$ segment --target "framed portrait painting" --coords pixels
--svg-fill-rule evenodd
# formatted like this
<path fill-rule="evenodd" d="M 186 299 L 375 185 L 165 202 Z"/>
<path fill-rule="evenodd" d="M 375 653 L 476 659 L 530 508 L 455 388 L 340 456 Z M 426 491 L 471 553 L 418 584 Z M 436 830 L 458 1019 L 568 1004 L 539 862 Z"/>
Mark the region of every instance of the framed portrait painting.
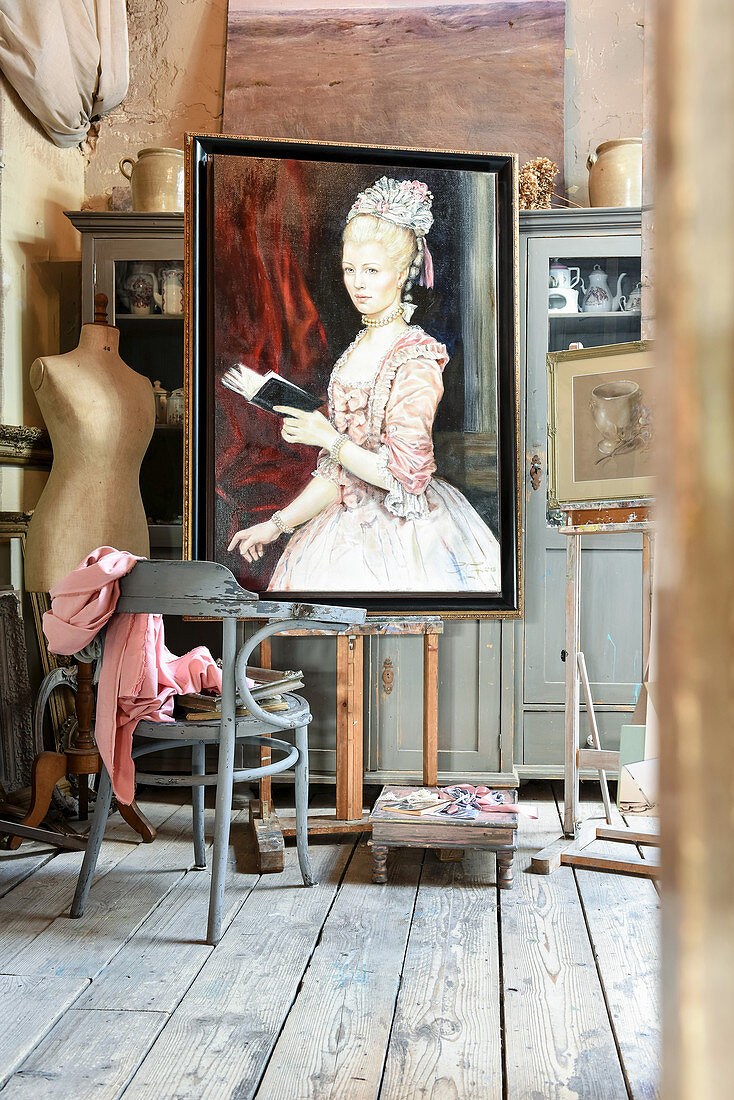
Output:
<path fill-rule="evenodd" d="M 550 353 L 547 357 L 548 378 L 549 504 L 552 508 L 580 505 L 619 505 L 627 502 L 650 503 L 654 497 L 653 450 L 655 416 L 655 371 L 652 344 L 643 340 L 628 343 Z"/>
<path fill-rule="evenodd" d="M 185 553 L 227 564 L 244 588 L 276 598 L 350 602 L 376 613 L 430 612 L 453 616 L 518 616 L 521 611 L 518 438 L 516 157 L 496 155 L 188 134 L 186 230 L 187 308 Z"/>

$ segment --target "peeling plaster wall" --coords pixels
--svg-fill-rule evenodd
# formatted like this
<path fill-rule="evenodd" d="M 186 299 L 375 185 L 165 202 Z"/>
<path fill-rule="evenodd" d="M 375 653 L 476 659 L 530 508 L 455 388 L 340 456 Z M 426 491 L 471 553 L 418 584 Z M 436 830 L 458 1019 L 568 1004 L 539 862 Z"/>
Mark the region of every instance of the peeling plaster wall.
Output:
<path fill-rule="evenodd" d="M 147 145 L 182 146 L 185 131 L 220 132 L 226 43 L 227 0 L 128 0 L 131 77 L 130 93 L 124 103 L 102 122 L 86 176 L 87 205 L 105 209 L 112 188 L 126 184 L 117 167 L 120 159 Z M 569 196 L 582 205 L 588 204 L 586 158 L 604 139 L 642 135 L 643 0 L 566 0 L 565 126 L 566 130 L 565 175 Z"/>
<path fill-rule="evenodd" d="M 29 367 L 36 357 L 65 350 L 75 342 L 79 310 L 80 248 L 79 235 L 62 211 L 80 208 L 84 192 L 84 159 L 79 149 L 57 149 L 48 139 L 10 86 L 0 77 L 0 120 L 2 175 L 0 187 L 0 371 L 0 423 L 42 425 L 42 418 L 28 380 Z M 0 507 L 5 510 L 33 508 L 45 481 L 44 473 L 1 467 L 0 472 Z"/>
<path fill-rule="evenodd" d="M 602 141 L 623 137 L 641 137 L 643 129 L 643 80 L 644 0 L 566 0 L 565 142 L 565 178 L 568 196 L 581 205 L 588 205 L 588 184 L 587 157 Z"/>
<path fill-rule="evenodd" d="M 120 160 L 146 146 L 183 147 L 184 132 L 220 132 L 226 43 L 227 0 L 128 0 L 128 20 L 130 44 L 130 89 L 124 102 L 100 123 L 96 147 L 91 155 L 86 182 L 87 206 L 105 209 L 111 188 L 127 184 L 117 168 Z"/>

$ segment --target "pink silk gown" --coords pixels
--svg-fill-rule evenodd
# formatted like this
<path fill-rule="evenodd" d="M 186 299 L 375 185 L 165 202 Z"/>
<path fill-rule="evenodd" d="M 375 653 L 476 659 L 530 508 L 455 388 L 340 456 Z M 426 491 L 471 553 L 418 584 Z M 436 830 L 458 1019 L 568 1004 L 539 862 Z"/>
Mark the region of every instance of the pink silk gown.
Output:
<path fill-rule="evenodd" d="M 271 591 L 318 591 L 448 593 L 458 592 L 497 593 L 500 589 L 499 543 L 476 511 L 458 489 L 434 476 L 432 429 L 437 407 L 443 393 L 442 372 L 448 361 L 447 348 L 413 325 L 396 340 L 378 365 L 373 377 L 342 383 L 339 371 L 364 333 L 360 333 L 335 364 L 329 386 L 330 423 L 359 446 L 379 454 L 390 483 L 387 489 L 368 484 L 331 460 L 323 450 L 313 476 L 325 478 L 338 485 L 339 498 L 292 534 L 268 585 Z"/>

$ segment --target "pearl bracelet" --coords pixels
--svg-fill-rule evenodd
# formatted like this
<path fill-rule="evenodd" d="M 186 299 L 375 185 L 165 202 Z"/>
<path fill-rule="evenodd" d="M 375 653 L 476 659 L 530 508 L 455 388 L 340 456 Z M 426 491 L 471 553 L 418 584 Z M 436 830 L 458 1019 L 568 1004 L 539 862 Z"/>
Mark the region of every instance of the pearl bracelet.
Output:
<path fill-rule="evenodd" d="M 295 527 L 288 526 L 282 517 L 280 511 L 277 511 L 272 514 L 271 519 L 281 534 L 290 534 L 294 532 Z"/>
<path fill-rule="evenodd" d="M 339 458 L 341 450 L 345 443 L 349 441 L 348 435 L 344 434 L 339 434 L 329 449 L 329 457 L 330 461 L 338 465 L 341 459 Z"/>

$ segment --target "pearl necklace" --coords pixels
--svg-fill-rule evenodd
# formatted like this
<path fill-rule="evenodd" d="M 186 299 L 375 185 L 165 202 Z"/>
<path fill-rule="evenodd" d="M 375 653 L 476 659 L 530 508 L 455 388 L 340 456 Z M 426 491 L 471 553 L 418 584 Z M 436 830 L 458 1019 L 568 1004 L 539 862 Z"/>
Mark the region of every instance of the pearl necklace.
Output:
<path fill-rule="evenodd" d="M 402 317 L 404 313 L 404 308 L 402 303 L 387 315 L 379 319 L 372 319 L 362 314 L 362 324 L 367 327 L 384 327 L 391 323 L 399 317 Z"/>

